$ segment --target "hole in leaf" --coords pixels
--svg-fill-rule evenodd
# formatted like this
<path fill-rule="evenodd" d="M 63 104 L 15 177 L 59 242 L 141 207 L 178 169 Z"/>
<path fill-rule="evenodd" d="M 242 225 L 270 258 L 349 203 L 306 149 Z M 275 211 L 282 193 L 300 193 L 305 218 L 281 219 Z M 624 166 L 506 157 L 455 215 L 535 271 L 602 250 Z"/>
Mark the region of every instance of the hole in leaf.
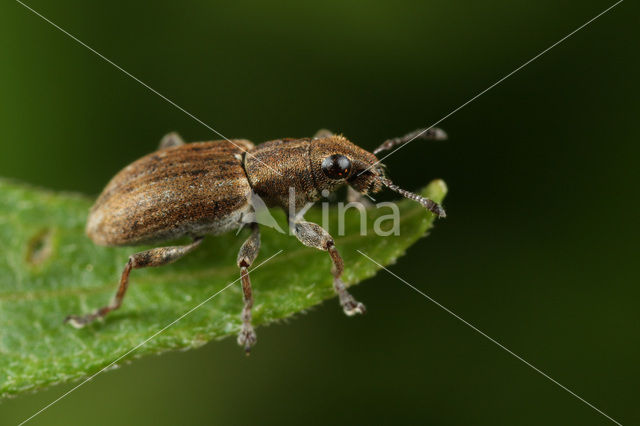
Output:
<path fill-rule="evenodd" d="M 28 242 L 26 259 L 28 263 L 34 266 L 42 264 L 45 260 L 49 258 L 52 252 L 52 230 L 46 227 L 34 235 Z"/>

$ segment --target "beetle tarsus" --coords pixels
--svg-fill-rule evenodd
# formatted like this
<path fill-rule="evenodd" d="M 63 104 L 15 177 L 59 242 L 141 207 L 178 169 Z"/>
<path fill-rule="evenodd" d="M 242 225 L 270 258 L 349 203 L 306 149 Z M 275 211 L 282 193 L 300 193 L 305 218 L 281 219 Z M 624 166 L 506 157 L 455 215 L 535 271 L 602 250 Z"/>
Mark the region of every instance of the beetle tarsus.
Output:
<path fill-rule="evenodd" d="M 343 309 L 344 313 L 348 316 L 353 316 L 357 314 L 362 314 L 366 313 L 366 309 L 365 305 L 358 301 L 354 299 L 352 295 L 347 291 L 344 283 L 341 280 L 337 279 L 334 282 L 334 288 L 339 297 L 340 303 Z"/>
<path fill-rule="evenodd" d="M 257 257 L 260 246 L 260 235 L 259 228 L 257 223 L 251 223 L 252 232 L 248 239 L 244 242 L 239 251 L 237 259 L 237 264 L 240 269 L 242 285 L 244 305 L 241 315 L 242 324 L 242 328 L 238 336 L 237 341 L 240 346 L 244 346 L 245 353 L 249 355 L 251 348 L 257 341 L 257 337 L 254 329 L 251 323 L 252 319 L 252 314 L 253 300 L 251 284 L 248 269 Z"/>
<path fill-rule="evenodd" d="M 163 149 L 176 146 L 180 146 L 185 144 L 184 140 L 181 137 L 177 132 L 170 132 L 164 136 L 161 140 L 159 145 L 159 149 Z"/>
<path fill-rule="evenodd" d="M 418 129 L 401 137 L 393 138 L 386 141 L 373 151 L 374 156 L 375 155 L 383 151 L 389 150 L 396 146 L 405 144 L 414 140 L 414 139 L 433 140 L 446 140 L 448 137 L 445 131 L 439 128 L 431 127 L 424 129 Z"/>
<path fill-rule="evenodd" d="M 334 281 L 333 286 L 336 293 L 338 294 L 339 300 L 344 312 L 348 316 L 353 316 L 357 314 L 362 314 L 366 313 L 365 305 L 358 301 L 348 292 L 345 283 L 340 279 L 344 268 L 342 259 L 337 250 L 332 240 L 327 249 L 330 255 L 334 265 L 332 272 L 334 275 Z"/>
<path fill-rule="evenodd" d="M 68 315 L 63 322 L 72 326 L 77 329 L 83 328 L 87 325 L 98 319 L 105 317 L 110 312 L 116 309 L 120 306 L 121 300 L 119 301 L 117 295 L 109 305 L 100 308 L 92 313 L 83 315 Z M 128 272 L 130 271 L 129 262 L 121 279 L 122 280 L 128 280 Z"/>
<path fill-rule="evenodd" d="M 245 354 L 250 356 L 251 349 L 253 345 L 257 342 L 257 336 L 254 329 L 251 324 L 243 324 L 241 332 L 238 335 L 237 341 L 239 345 L 244 347 Z"/>
<path fill-rule="evenodd" d="M 69 315 L 65 318 L 63 322 L 72 326 L 77 329 L 81 329 L 94 320 L 94 318 L 88 318 L 92 316 L 91 314 L 89 315 L 85 315 L 81 316 L 75 315 Z"/>

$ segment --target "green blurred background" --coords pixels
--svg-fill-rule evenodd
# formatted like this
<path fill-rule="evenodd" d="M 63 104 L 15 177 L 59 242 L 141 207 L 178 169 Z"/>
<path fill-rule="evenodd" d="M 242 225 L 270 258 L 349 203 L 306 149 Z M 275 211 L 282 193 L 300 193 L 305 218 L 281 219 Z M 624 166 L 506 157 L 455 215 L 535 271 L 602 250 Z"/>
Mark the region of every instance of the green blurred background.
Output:
<path fill-rule="evenodd" d="M 430 238 L 422 240 L 390 269 L 625 425 L 640 423 L 640 327 L 638 273 L 638 119 L 640 110 L 637 6 L 628 0 L 440 124 L 451 136 L 447 143 L 414 142 L 386 160 L 393 179 L 412 190 L 437 177 L 445 178 L 451 191 L 446 203 L 449 218 L 439 221 Z M 430 1 L 216 2 L 212 1 L 100 2 L 30 0 L 26 3 L 225 135 L 260 141 L 287 136 L 309 136 L 322 126 L 340 132 L 369 150 L 386 138 L 430 125 L 613 3 L 608 1 Z M 233 339 L 211 343 L 200 349 L 147 358 L 101 375 L 31 421 L 33 425 L 107 424 L 138 425 L 212 424 L 217 425 L 273 424 L 596 425 L 613 423 L 388 274 L 382 273 L 352 290 L 370 309 L 366 317 L 347 319 L 333 300 L 290 322 L 259 329 L 260 343 L 247 360 Z M 2 59 L 0 70 L 0 175 L 60 190 L 71 190 L 96 195 L 116 170 L 155 148 L 162 134 L 176 129 L 188 140 L 217 139 L 211 132 L 17 3 L 9 1 L 0 6 Z M 67 384 L 0 403 L 0 424 L 17 424 L 72 387 Z"/>

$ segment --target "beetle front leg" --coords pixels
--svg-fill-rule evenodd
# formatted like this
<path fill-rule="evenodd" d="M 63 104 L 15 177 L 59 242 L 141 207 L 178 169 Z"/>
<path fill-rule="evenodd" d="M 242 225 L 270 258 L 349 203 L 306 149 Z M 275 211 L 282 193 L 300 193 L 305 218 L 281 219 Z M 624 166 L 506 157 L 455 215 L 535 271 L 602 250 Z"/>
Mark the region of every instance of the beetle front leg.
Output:
<path fill-rule="evenodd" d="M 96 310 L 92 313 L 83 315 L 68 315 L 63 322 L 71 324 L 74 328 L 81 328 L 97 319 L 102 318 L 112 311 L 118 309 L 121 305 L 129 284 L 129 276 L 132 269 L 159 266 L 171 263 L 177 260 L 193 250 L 200 245 L 203 239 L 202 236 L 194 239 L 193 243 L 183 246 L 176 246 L 162 247 L 140 252 L 130 256 L 121 277 L 120 283 L 117 292 L 115 296 L 109 304 Z"/>
<path fill-rule="evenodd" d="M 251 284 L 249 276 L 248 269 L 257 257 L 260 246 L 260 235 L 259 228 L 257 223 L 251 223 L 252 232 L 248 239 L 243 244 L 238 254 L 237 260 L 237 264 L 240 269 L 242 285 L 244 305 L 241 316 L 242 322 L 242 328 L 238 336 L 237 341 L 239 345 L 243 346 L 247 355 L 250 353 L 251 347 L 258 340 L 254 329 L 251 323 L 252 317 L 251 311 L 253 304 L 253 300 Z"/>
<path fill-rule="evenodd" d="M 373 203 L 363 195 L 359 192 L 354 189 L 350 186 L 348 186 L 347 191 L 347 203 L 357 203 L 362 204 L 363 208 L 368 208 L 373 207 Z"/>
<path fill-rule="evenodd" d="M 365 306 L 361 303 L 355 300 L 352 295 L 348 292 L 344 283 L 340 278 L 344 268 L 342 259 L 338 252 L 333 239 L 323 228 L 315 223 L 300 221 L 292 224 L 293 230 L 296 236 L 304 245 L 326 251 L 328 251 L 333 263 L 332 273 L 334 277 L 333 284 L 334 289 L 338 296 L 341 305 L 346 315 L 351 316 L 357 314 L 362 314 L 366 312 Z"/>

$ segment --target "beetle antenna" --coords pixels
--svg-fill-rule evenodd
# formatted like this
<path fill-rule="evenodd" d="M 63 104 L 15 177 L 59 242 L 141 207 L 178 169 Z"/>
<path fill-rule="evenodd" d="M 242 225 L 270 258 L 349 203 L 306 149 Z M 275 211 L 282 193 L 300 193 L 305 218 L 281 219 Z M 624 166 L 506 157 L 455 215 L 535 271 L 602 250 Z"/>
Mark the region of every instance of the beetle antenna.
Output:
<path fill-rule="evenodd" d="M 378 177 L 378 180 L 385 186 L 393 191 L 398 193 L 404 197 L 415 201 L 419 203 L 432 213 L 441 218 L 447 217 L 445 211 L 441 205 L 429 199 L 403 189 L 394 184 L 391 180 L 383 177 Z"/>
<path fill-rule="evenodd" d="M 430 127 L 425 129 L 419 129 L 409 133 L 401 137 L 394 138 L 387 140 L 372 152 L 374 155 L 383 151 L 389 150 L 395 146 L 405 144 L 415 139 L 434 140 L 447 140 L 447 134 L 442 129 L 434 127 Z"/>

